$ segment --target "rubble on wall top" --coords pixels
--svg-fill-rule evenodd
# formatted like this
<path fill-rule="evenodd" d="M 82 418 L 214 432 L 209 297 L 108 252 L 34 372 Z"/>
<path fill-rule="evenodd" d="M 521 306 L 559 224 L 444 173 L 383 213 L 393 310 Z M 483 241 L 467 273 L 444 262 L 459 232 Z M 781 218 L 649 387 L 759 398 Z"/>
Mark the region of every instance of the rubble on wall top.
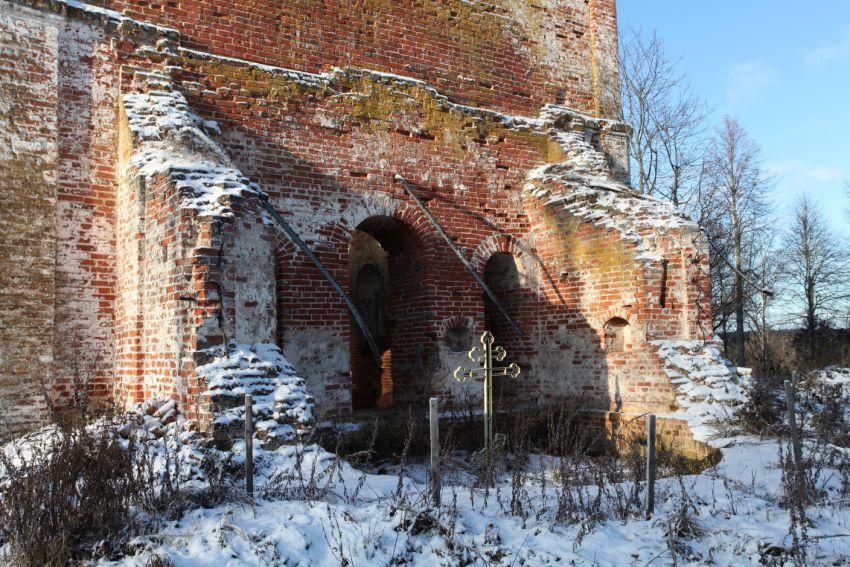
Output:
<path fill-rule="evenodd" d="M 529 172 L 524 190 L 533 197 L 546 200 L 547 206 L 561 206 L 569 214 L 583 219 L 602 227 L 619 231 L 623 238 L 634 241 L 638 250 L 638 260 L 657 260 L 661 258 L 655 246 L 655 233 L 660 230 L 677 229 L 694 226 L 685 214 L 667 201 L 634 192 L 631 187 L 613 180 L 606 157 L 587 141 L 587 134 L 583 132 L 552 129 L 552 135 L 566 153 L 567 159 L 558 163 L 545 164 Z"/>
<path fill-rule="evenodd" d="M 686 420 L 696 440 L 716 445 L 721 434 L 721 424 L 730 421 L 746 401 L 745 386 L 749 379 L 749 369 L 736 368 L 722 356 L 716 343 L 697 340 L 659 340 L 650 343 L 658 352 L 665 365 L 665 372 L 676 389 L 676 399 L 682 411 L 668 416 Z"/>
<path fill-rule="evenodd" d="M 323 73 L 312 73 L 250 61 L 248 60 L 214 54 L 208 52 L 204 52 L 182 47 L 179 47 L 178 53 L 200 59 L 230 62 L 240 66 L 249 67 L 265 73 L 285 76 L 294 81 L 305 86 L 320 88 L 326 88 L 330 86 L 331 74 Z"/>

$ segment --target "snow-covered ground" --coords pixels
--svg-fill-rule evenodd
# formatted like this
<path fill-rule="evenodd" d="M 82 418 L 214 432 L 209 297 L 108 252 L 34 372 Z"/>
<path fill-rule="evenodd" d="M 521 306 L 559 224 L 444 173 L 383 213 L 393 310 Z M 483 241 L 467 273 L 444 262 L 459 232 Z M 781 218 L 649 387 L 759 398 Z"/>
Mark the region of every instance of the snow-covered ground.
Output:
<path fill-rule="evenodd" d="M 443 483 L 442 506 L 435 508 L 429 502 L 426 463 L 418 461 L 375 468 L 358 468 L 316 445 L 284 446 L 272 451 L 256 446 L 256 499 L 230 498 L 212 508 L 194 507 L 173 518 L 150 522 L 147 532 L 126 543 L 121 559 L 99 559 L 101 565 L 235 566 L 240 565 L 334 566 L 339 565 L 636 565 L 850 565 L 850 478 L 850 456 L 839 447 L 810 438 L 803 451 L 813 464 L 810 475 L 814 481 L 803 521 L 792 519 L 785 493 L 789 473 L 779 465 L 789 448 L 779 439 L 740 436 L 712 441 L 724 449 L 721 463 L 700 473 L 666 477 L 657 482 L 655 514 L 648 519 L 643 515 L 646 485 L 629 481 L 610 483 L 585 460 L 587 484 L 571 481 L 566 491 L 562 486 L 564 474 L 559 457 L 530 455 L 524 468 L 504 468 L 494 487 L 476 486 L 474 469 L 465 453 L 452 454 L 452 466 Z M 124 434 L 148 440 L 159 453 L 180 461 L 184 490 L 211 486 L 200 464 L 205 457 L 228 458 L 231 471 L 238 471 L 244 460 L 244 446 L 238 442 L 229 454 L 202 448 L 201 438 L 181 417 L 173 415 L 173 404 L 163 401 L 139 407 Z M 847 391 L 850 370 L 829 369 L 813 377 L 818 382 Z M 717 380 L 713 365 L 703 361 L 686 372 L 688 380 Z M 670 360 L 677 360 L 683 345 L 671 347 Z"/>
<path fill-rule="evenodd" d="M 686 565 L 794 565 L 793 557 L 781 555 L 793 547 L 788 509 L 783 504 L 782 470 L 779 465 L 779 441 L 742 437 L 726 441 L 722 463 L 700 474 L 662 479 L 657 483 L 656 512 L 650 520 L 637 514 L 623 521 L 611 504 L 603 504 L 599 517 L 556 522 L 559 494 L 553 467 L 557 459 L 532 459 L 522 486 L 512 488 L 510 473 L 487 493 L 464 482 L 443 488 L 443 506 L 436 510 L 429 506 L 423 466 L 411 466 L 408 475 L 375 475 L 359 471 L 316 446 L 283 449 L 261 455 L 260 483 L 278 487 L 274 497 L 265 497 L 262 485 L 253 504 L 240 503 L 190 511 L 180 520 L 166 524 L 157 533 L 133 541 L 137 554 L 118 563 L 143 566 L 151 555 L 167 556 L 176 566 L 311 565 L 671 565 Z M 819 503 L 808 508 L 805 565 L 850 565 L 850 519 L 841 477 L 826 471 L 821 475 Z M 546 486 L 541 486 L 542 470 L 546 470 Z M 283 480 L 267 478 L 283 471 Z M 591 498 L 598 492 L 592 487 L 585 494 Z M 520 505 L 511 512 L 514 496 Z M 303 479 L 298 479 L 298 462 Z M 797 526 L 797 538 L 804 537 Z"/>

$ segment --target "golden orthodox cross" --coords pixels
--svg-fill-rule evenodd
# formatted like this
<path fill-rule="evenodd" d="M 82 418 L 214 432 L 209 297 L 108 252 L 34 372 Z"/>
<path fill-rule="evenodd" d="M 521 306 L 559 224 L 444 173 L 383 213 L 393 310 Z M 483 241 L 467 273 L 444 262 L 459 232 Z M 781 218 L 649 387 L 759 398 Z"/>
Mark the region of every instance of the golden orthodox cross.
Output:
<path fill-rule="evenodd" d="M 469 351 L 468 356 L 472 361 L 482 364 L 482 368 L 468 369 L 462 366 L 455 369 L 453 375 L 455 379 L 462 382 L 468 379 L 483 376 L 484 380 L 484 424 L 485 450 L 489 453 L 493 447 L 493 377 L 502 376 L 516 378 L 520 375 L 520 367 L 515 363 L 502 367 L 493 367 L 493 359 L 500 362 L 504 360 L 507 354 L 504 348 L 500 346 L 493 347 L 496 338 L 487 330 L 480 338 L 483 348 L 474 347 Z"/>

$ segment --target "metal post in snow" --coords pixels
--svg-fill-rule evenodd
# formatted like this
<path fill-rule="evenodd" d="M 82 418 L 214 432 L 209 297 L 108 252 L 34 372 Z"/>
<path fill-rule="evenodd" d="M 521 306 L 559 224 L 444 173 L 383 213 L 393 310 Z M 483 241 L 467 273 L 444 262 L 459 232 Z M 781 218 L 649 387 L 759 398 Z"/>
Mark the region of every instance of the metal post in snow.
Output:
<path fill-rule="evenodd" d="M 252 498 L 254 493 L 253 480 L 253 417 L 252 398 L 251 394 L 245 394 L 244 436 L 245 438 L 245 472 L 246 492 Z"/>
<path fill-rule="evenodd" d="M 430 455 L 432 499 L 434 507 L 439 507 L 441 499 L 440 495 L 441 489 L 440 458 L 439 423 L 438 402 L 438 398 L 434 397 L 429 399 L 430 421 L 430 445 L 431 451 Z"/>
<path fill-rule="evenodd" d="M 799 504 L 805 506 L 805 498 L 803 469 L 801 445 L 796 419 L 795 404 L 795 388 L 789 380 L 784 380 L 784 386 L 789 425 L 792 443 L 793 457 L 795 470 L 796 486 L 798 492 Z M 793 377 L 795 385 L 798 379 L 795 372 Z"/>
<path fill-rule="evenodd" d="M 646 514 L 647 519 L 652 517 L 654 510 L 655 484 L 656 474 L 655 451 L 656 429 L 656 416 L 653 414 L 648 415 L 647 432 L 647 467 L 646 471 L 647 487 Z"/>
<path fill-rule="evenodd" d="M 490 457 L 493 443 L 492 416 L 493 407 L 492 402 L 492 354 L 491 350 L 493 339 L 482 341 L 484 350 L 484 413 L 485 444 L 488 460 Z"/>

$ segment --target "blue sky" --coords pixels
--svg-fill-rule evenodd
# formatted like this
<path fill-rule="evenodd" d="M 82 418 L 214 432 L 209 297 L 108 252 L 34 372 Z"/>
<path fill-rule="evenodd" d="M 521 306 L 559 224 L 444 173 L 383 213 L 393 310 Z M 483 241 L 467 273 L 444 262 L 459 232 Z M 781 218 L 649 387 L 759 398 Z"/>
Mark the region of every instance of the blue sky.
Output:
<path fill-rule="evenodd" d="M 850 233 L 846 212 L 850 204 L 843 185 L 850 179 L 850 0 L 820 0 L 813 2 L 778 0 L 618 0 L 619 29 L 626 31 L 630 28 L 657 31 L 672 58 L 680 58 L 679 68 L 688 75 L 696 91 L 703 95 L 712 111 L 712 128 L 725 113 L 737 118 L 762 148 L 765 168 L 777 178 L 774 199 L 779 213 L 785 213 L 800 193 L 807 192 L 818 201 L 835 228 L 845 234 Z"/>

